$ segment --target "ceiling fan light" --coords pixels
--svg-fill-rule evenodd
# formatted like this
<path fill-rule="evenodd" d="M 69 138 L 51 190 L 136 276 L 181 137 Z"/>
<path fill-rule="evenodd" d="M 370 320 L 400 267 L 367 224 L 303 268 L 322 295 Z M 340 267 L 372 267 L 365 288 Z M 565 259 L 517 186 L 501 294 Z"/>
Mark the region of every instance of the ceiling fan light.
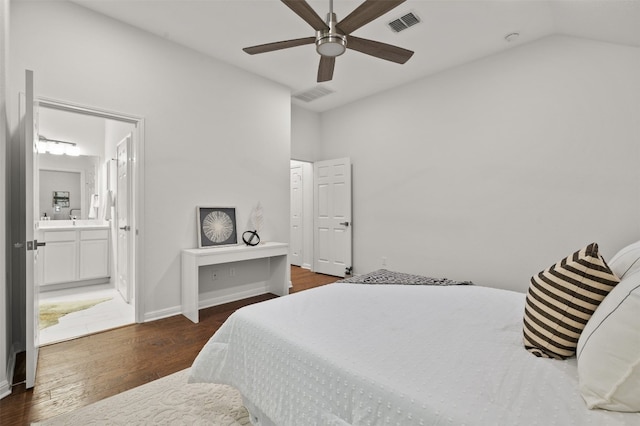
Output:
<path fill-rule="evenodd" d="M 346 37 L 338 34 L 327 34 L 317 39 L 316 44 L 316 49 L 319 54 L 323 56 L 332 57 L 336 57 L 342 55 L 346 50 Z"/>

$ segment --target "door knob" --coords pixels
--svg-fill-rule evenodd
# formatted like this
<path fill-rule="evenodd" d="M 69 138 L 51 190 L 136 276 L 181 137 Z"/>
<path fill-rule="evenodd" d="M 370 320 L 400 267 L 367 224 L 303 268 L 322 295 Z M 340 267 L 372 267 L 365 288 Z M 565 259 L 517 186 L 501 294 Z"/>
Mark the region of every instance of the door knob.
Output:
<path fill-rule="evenodd" d="M 345 222 L 344 222 L 338 223 L 343 226 L 348 227 L 350 223 L 347 221 Z"/>
<path fill-rule="evenodd" d="M 121 227 L 119 228 L 120 230 L 129 231 L 131 229 L 130 226 L 126 225 L 128 226 Z"/>

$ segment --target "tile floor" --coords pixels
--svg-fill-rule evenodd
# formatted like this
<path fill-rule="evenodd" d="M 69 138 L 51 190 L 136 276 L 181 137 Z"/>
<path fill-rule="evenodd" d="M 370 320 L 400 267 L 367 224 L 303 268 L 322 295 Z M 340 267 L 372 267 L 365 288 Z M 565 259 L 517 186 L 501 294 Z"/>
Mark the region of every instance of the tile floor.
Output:
<path fill-rule="evenodd" d="M 45 303 L 65 301 L 75 301 L 88 300 L 111 297 L 111 300 L 98 304 L 88 309 L 68 314 L 60 318 L 58 324 L 40 330 L 39 342 L 41 346 L 72 339 L 94 333 L 134 323 L 135 319 L 134 306 L 125 302 L 117 291 L 109 284 L 103 284 L 71 289 L 44 292 L 40 294 L 40 304 Z"/>

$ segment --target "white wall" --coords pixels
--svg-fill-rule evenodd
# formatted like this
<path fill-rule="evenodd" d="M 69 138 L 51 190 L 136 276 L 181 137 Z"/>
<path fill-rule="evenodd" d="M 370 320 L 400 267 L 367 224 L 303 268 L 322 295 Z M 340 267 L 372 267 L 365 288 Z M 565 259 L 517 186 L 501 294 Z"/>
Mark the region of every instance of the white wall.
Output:
<path fill-rule="evenodd" d="M 291 127 L 290 94 L 286 88 L 72 4 L 64 2 L 17 2 L 12 9 L 12 55 L 11 94 L 17 93 L 22 83 L 22 70 L 29 67 L 35 71 L 36 95 L 145 118 L 144 171 L 145 190 L 141 262 L 144 281 L 144 308 L 147 319 L 178 313 L 180 302 L 180 249 L 196 247 L 196 205 L 233 206 L 237 207 L 239 232 L 243 232 L 251 208 L 261 200 L 265 213 L 264 241 L 288 241 L 289 185 L 289 170 Z"/>
<path fill-rule="evenodd" d="M 640 49 L 636 48 L 559 36 L 548 38 L 486 58 L 323 114 L 320 159 L 350 156 L 353 162 L 354 264 L 356 274 L 381 268 L 381 257 L 388 257 L 387 269 L 469 280 L 485 285 L 526 291 L 530 276 L 590 242 L 598 242 L 606 260 L 621 247 L 640 238 Z"/>
<path fill-rule="evenodd" d="M 312 162 L 317 159 L 318 152 L 318 148 L 320 144 L 320 115 L 315 112 L 306 110 L 296 105 L 292 105 L 291 110 L 291 158 L 296 160 Z"/>
<path fill-rule="evenodd" d="M 0 51 L 0 171 L 0 219 L 0 318 L 1 322 L 0 329 L 0 398 L 4 397 L 10 390 L 7 374 L 9 369 L 9 364 L 11 341 L 10 335 L 11 321 L 7 296 L 8 292 L 6 269 L 6 247 L 8 242 L 5 229 L 8 225 L 6 211 L 6 192 L 7 170 L 6 159 L 9 136 L 8 123 L 8 112 L 6 102 L 8 92 L 7 87 L 8 81 L 7 74 L 8 70 L 9 10 L 9 0 L 0 0 L 0 32 L 1 36 Z"/>

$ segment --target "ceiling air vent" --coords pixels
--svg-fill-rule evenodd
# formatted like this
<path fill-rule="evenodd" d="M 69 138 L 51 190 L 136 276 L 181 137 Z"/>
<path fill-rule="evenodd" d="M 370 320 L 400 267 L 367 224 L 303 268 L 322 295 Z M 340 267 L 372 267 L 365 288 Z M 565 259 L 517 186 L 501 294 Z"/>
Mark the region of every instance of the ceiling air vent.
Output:
<path fill-rule="evenodd" d="M 411 12 L 403 16 L 388 23 L 388 25 L 394 32 L 398 33 L 411 27 L 421 22 L 419 17 L 415 13 Z"/>
<path fill-rule="evenodd" d="M 330 94 L 335 92 L 334 91 L 323 86 L 317 86 L 311 89 L 293 94 L 293 98 L 307 102 L 311 102 L 317 99 Z"/>

